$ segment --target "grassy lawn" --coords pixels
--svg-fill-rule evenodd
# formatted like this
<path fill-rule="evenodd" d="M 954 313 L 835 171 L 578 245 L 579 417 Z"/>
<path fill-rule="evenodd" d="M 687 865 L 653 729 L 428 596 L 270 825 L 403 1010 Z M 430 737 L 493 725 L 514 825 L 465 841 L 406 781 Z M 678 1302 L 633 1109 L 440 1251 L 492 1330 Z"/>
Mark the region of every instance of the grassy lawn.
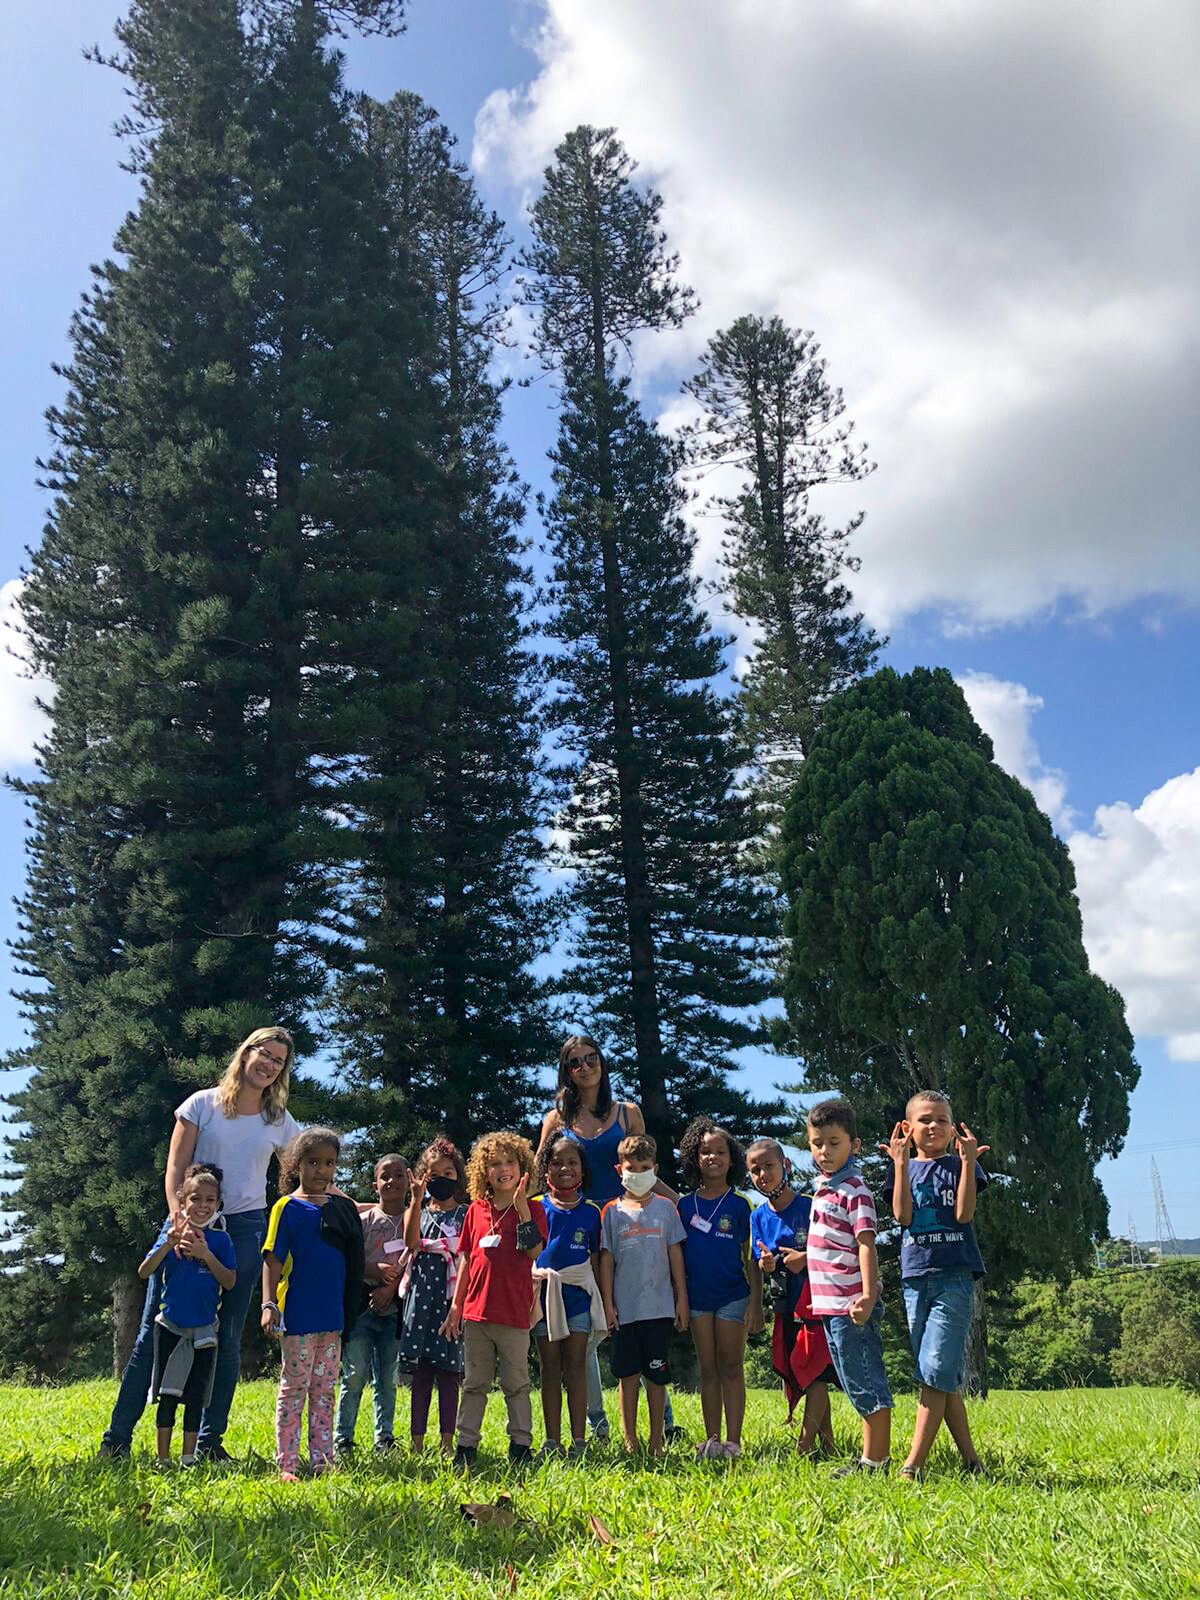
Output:
<path fill-rule="evenodd" d="M 432 1456 L 365 1459 L 322 1480 L 283 1486 L 270 1463 L 273 1385 L 258 1381 L 239 1390 L 228 1445 L 250 1463 L 237 1471 L 152 1472 L 150 1419 L 142 1423 L 132 1463 L 98 1463 L 91 1459 L 115 1390 L 105 1382 L 53 1391 L 0 1388 L 6 1425 L 0 1451 L 0 1596 L 97 1597 L 395 1600 L 521 1595 L 547 1600 L 653 1595 L 656 1600 L 783 1596 L 886 1600 L 890 1597 L 1143 1597 L 1154 1600 L 1200 1595 L 1200 1400 L 1164 1390 L 999 1393 L 973 1410 L 976 1438 L 994 1479 L 982 1484 L 960 1476 L 948 1446 L 938 1445 L 926 1481 L 832 1480 L 829 1466 L 810 1466 L 793 1456 L 776 1394 L 752 1393 L 745 1456 L 735 1464 L 696 1463 L 690 1446 L 659 1467 L 608 1450 L 584 1466 L 556 1465 L 518 1477 L 503 1462 L 502 1402 L 493 1396 L 479 1471 L 465 1484 Z M 488 1501 L 511 1488 L 519 1520 L 509 1529 L 470 1527 L 458 1511 L 460 1500 Z M 693 1442 L 701 1436 L 698 1400 L 679 1393 L 675 1410 Z M 897 1409 L 893 1453 L 898 1463 L 913 1419 L 908 1398 Z M 848 1408 L 839 1399 L 834 1423 L 848 1451 L 856 1435 Z M 588 1524 L 598 1517 L 616 1542 L 604 1544 Z"/>

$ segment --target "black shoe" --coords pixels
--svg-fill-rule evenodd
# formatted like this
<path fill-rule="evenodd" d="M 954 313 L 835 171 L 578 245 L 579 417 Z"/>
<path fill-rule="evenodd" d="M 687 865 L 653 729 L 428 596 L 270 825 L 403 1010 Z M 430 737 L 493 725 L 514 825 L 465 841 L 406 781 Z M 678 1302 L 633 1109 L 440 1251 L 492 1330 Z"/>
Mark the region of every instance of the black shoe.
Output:
<path fill-rule="evenodd" d="M 456 1448 L 454 1455 L 454 1467 L 470 1470 L 475 1467 L 477 1455 L 477 1447 L 459 1444 Z"/>
<path fill-rule="evenodd" d="M 95 1460 L 128 1460 L 130 1456 L 130 1445 L 111 1441 L 104 1437 L 97 1450 Z"/>
<path fill-rule="evenodd" d="M 195 1454 L 197 1464 L 201 1463 L 227 1465 L 236 1464 L 236 1458 L 229 1453 L 219 1439 L 198 1442 Z"/>
<path fill-rule="evenodd" d="M 385 1454 L 394 1450 L 395 1446 L 395 1441 L 393 1437 L 388 1436 L 380 1439 L 375 1443 L 375 1452 L 381 1454 Z"/>
<path fill-rule="evenodd" d="M 532 1462 L 534 1453 L 531 1445 L 519 1444 L 515 1442 L 510 1442 L 508 1450 L 508 1456 L 510 1464 L 527 1464 Z"/>
<path fill-rule="evenodd" d="M 664 1430 L 664 1442 L 668 1445 L 673 1445 L 684 1441 L 686 1436 L 683 1428 L 678 1425 L 673 1425 Z"/>
<path fill-rule="evenodd" d="M 338 1438 L 334 1442 L 334 1453 L 337 1458 L 347 1460 L 352 1459 L 355 1453 L 354 1440 Z"/>

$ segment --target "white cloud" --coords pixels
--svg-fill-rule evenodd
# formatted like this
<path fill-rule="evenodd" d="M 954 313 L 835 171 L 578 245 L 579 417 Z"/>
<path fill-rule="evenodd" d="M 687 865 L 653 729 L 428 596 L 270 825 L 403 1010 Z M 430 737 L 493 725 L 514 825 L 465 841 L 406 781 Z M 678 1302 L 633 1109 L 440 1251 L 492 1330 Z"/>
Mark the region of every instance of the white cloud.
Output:
<path fill-rule="evenodd" d="M 1175 777 L 1147 795 L 1136 808 L 1124 803 L 1098 807 L 1091 830 L 1070 833 L 1067 841 L 1075 863 L 1087 945 L 1094 967 L 1125 996 L 1130 1024 L 1136 1034 L 1164 1036 L 1170 1059 L 1200 1063 L 1200 916 L 1200 770 Z"/>
<path fill-rule="evenodd" d="M 50 685 L 43 680 L 29 677 L 22 658 L 22 621 L 18 604 L 24 580 L 12 579 L 0 586 L 0 767 L 11 769 L 29 767 L 34 761 L 34 743 L 44 737 L 47 727 L 46 719 L 36 702 L 38 697 L 47 700 L 51 694 Z"/>
<path fill-rule="evenodd" d="M 686 330 L 656 339 L 640 356 L 664 389 L 689 372 L 707 335 L 743 311 L 775 312 L 816 332 L 880 469 L 872 480 L 824 496 L 831 517 L 866 506 L 858 597 L 878 626 L 933 605 L 965 627 L 1016 619 L 1064 603 L 1094 612 L 1150 594 L 1200 600 L 1200 543 L 1193 535 L 1199 459 L 1192 435 L 1199 322 L 1192 267 L 1200 242 L 1194 152 L 1200 109 L 1192 81 L 1200 12 L 1182 0 L 1060 0 L 939 0 L 896 6 L 862 0 L 826 7 L 773 0 L 544 0 L 538 74 L 528 90 L 494 93 L 476 119 L 475 164 L 528 195 L 561 135 L 580 121 L 614 125 L 666 200 L 665 222 L 704 307 Z"/>
<path fill-rule="evenodd" d="M 1085 941 L 1092 967 L 1125 996 L 1129 1024 L 1136 1035 L 1163 1037 L 1171 1060 L 1200 1062 L 1200 916 L 1200 769 L 1176 777 L 1147 795 L 1136 808 L 1124 802 L 1097 808 L 1090 828 L 1073 828 L 1074 813 L 1066 803 L 1066 775 L 1044 764 L 1032 731 L 1032 718 L 1045 702 L 1022 684 L 968 672 L 958 679 L 975 719 L 992 740 L 997 762 L 1032 790 L 1039 804 L 1062 829 L 1075 866 Z"/>
<path fill-rule="evenodd" d="M 1047 766 L 1042 760 L 1032 729 L 1032 717 L 1044 707 L 1044 700 L 1022 684 L 975 672 L 966 672 L 957 679 L 976 721 L 991 740 L 997 763 L 1030 789 L 1042 810 L 1057 824 L 1069 822 L 1074 815 L 1066 803 L 1067 779 L 1061 770 Z"/>

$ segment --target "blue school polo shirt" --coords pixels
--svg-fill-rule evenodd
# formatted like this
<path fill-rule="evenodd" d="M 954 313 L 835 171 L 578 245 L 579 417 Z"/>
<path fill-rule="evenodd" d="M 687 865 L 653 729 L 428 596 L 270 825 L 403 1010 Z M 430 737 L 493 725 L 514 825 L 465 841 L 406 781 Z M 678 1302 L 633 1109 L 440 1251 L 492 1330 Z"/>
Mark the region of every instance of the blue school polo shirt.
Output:
<path fill-rule="evenodd" d="M 686 1234 L 683 1245 L 689 1306 L 692 1311 L 708 1314 L 749 1294 L 744 1262 L 749 1236 L 751 1208 L 742 1196 L 730 1188 L 719 1200 L 705 1199 L 693 1193 L 681 1198 L 677 1209 Z M 707 1226 L 696 1226 L 696 1219 Z"/>
<path fill-rule="evenodd" d="M 782 1247 L 805 1250 L 811 1210 L 811 1196 L 797 1193 L 783 1212 L 779 1213 L 766 1201 L 756 1207 L 751 1214 L 751 1235 L 753 1255 L 756 1260 L 762 1251 L 774 1254 Z M 790 1313 L 794 1310 L 807 1276 L 805 1272 L 795 1274 L 787 1273 L 787 1308 Z"/>
<path fill-rule="evenodd" d="M 291 1336 L 322 1332 L 341 1332 L 343 1327 L 346 1259 L 342 1251 L 325 1240 L 320 1233 L 321 1208 L 292 1194 L 283 1197 L 272 1208 L 262 1254 L 271 1253 L 284 1263 L 276 1299 L 281 1311 L 282 1331 Z"/>
<path fill-rule="evenodd" d="M 540 1197 L 547 1224 L 547 1240 L 535 1265 L 557 1270 L 585 1262 L 600 1249 L 601 1217 L 599 1208 L 590 1200 L 582 1200 L 574 1207 L 566 1208 L 558 1206 L 548 1193 Z M 565 1283 L 562 1287 L 564 1311 L 568 1319 L 590 1312 L 591 1298 L 586 1289 Z"/>
<path fill-rule="evenodd" d="M 163 1284 L 161 1303 L 162 1312 L 177 1328 L 206 1328 L 217 1319 L 221 1288 L 208 1267 L 200 1261 L 176 1254 L 172 1248 L 159 1266 Z M 207 1227 L 203 1230 L 209 1247 L 219 1263 L 231 1269 L 237 1268 L 234 1244 L 225 1231 Z M 148 1255 L 152 1254 L 165 1242 L 171 1223 L 168 1217 Z"/>

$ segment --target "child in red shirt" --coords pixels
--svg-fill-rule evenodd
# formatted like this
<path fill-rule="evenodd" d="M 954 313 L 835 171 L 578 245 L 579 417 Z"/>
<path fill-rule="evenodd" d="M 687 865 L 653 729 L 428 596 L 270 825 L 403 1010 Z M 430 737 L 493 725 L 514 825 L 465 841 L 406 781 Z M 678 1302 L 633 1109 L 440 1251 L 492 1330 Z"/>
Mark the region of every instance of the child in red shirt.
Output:
<path fill-rule="evenodd" d="M 523 1462 L 532 1459 L 532 1418 L 528 1361 L 529 1335 L 534 1298 L 532 1265 L 548 1236 L 542 1204 L 526 1197 L 535 1162 L 528 1140 L 508 1131 L 485 1134 L 473 1145 L 466 1170 L 471 1199 L 459 1241 L 460 1266 L 454 1296 L 443 1330 L 448 1338 L 463 1337 L 464 1381 L 458 1420 L 457 1465 L 474 1466 L 487 1399 L 499 1366 L 499 1380 L 507 1405 L 510 1462 Z"/>

